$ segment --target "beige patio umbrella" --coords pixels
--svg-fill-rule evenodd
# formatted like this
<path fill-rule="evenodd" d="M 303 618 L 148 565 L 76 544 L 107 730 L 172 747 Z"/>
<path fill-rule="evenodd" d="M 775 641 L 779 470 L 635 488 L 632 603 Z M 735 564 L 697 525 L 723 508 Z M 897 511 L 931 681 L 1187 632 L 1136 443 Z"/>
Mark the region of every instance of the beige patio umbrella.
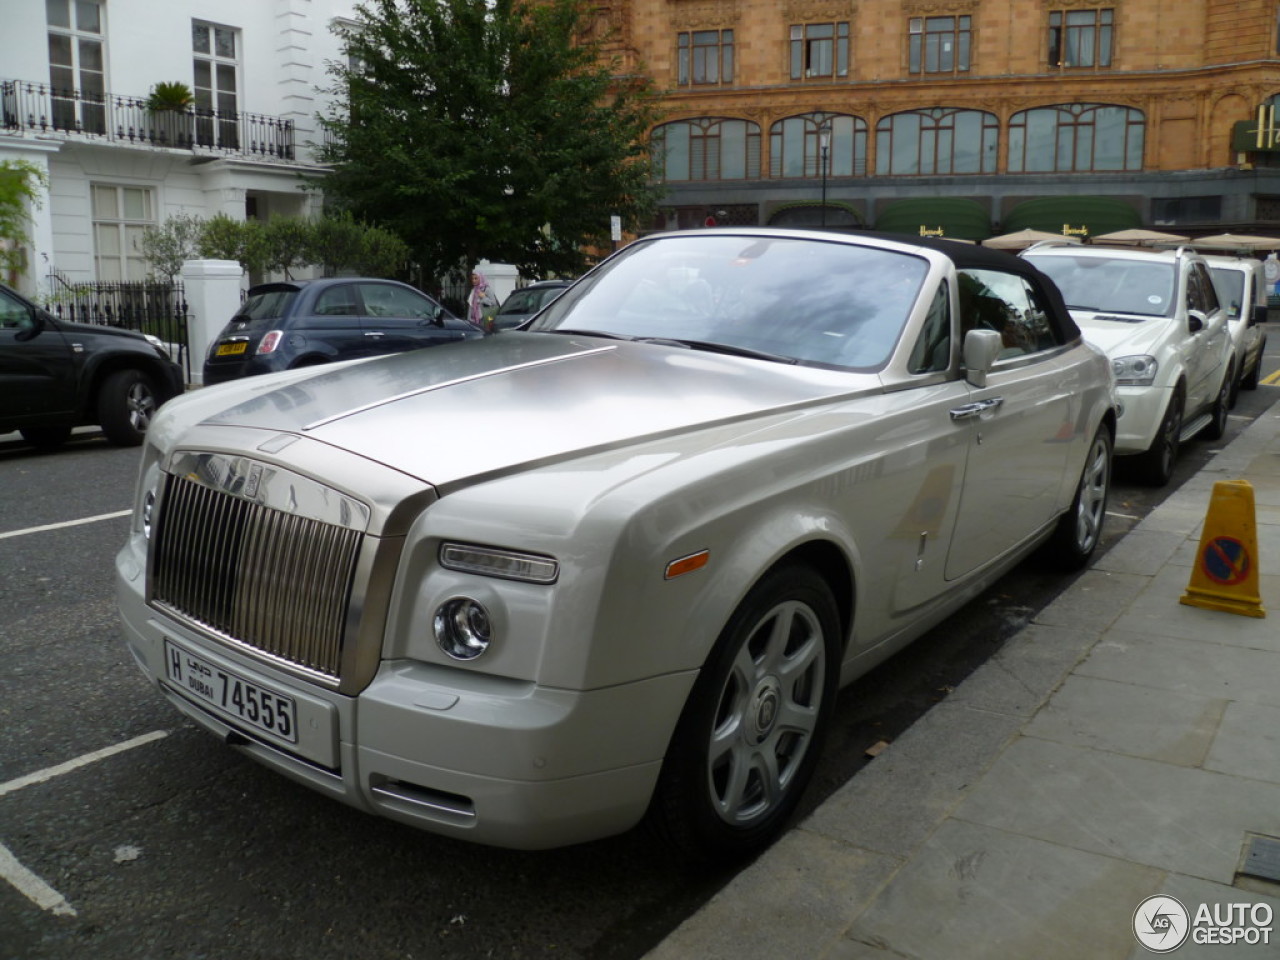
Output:
<path fill-rule="evenodd" d="M 1183 235 L 1138 228 L 1117 231 L 1092 237 L 1090 242 L 1115 243 L 1129 245 L 1152 245 L 1164 243 L 1185 243 L 1190 241 L 1190 237 Z"/>
<path fill-rule="evenodd" d="M 1027 228 L 1022 230 L 985 239 L 981 242 L 983 246 L 1005 250 L 1021 250 L 1040 242 L 1052 240 L 1063 241 L 1077 244 L 1081 242 L 1078 237 L 1053 233 Z"/>
<path fill-rule="evenodd" d="M 1280 249 L 1280 238 L 1251 235 L 1237 235 L 1229 233 L 1197 238 L 1191 241 L 1193 245 L 1219 249 L 1254 250 L 1275 250 Z"/>

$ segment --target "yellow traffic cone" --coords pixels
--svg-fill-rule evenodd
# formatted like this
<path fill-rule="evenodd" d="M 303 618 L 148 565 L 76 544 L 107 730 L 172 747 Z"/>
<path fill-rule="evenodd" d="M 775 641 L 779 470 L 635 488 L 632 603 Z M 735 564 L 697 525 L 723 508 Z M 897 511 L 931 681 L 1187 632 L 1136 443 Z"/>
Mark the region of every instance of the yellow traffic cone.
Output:
<path fill-rule="evenodd" d="M 1215 484 L 1203 529 L 1197 559 L 1187 590 L 1179 601 L 1183 604 L 1259 618 L 1266 617 L 1259 593 L 1259 571 L 1254 497 L 1252 485 L 1243 480 L 1219 482 Z"/>

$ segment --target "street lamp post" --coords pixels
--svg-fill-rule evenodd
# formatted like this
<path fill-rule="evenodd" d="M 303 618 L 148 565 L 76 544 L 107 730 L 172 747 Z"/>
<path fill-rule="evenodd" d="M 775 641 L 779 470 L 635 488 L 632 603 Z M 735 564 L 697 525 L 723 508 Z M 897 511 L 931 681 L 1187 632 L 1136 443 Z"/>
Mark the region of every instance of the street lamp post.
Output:
<path fill-rule="evenodd" d="M 830 127 L 824 124 L 819 131 L 821 174 L 821 226 L 826 227 L 826 200 L 828 157 L 830 142 Z"/>

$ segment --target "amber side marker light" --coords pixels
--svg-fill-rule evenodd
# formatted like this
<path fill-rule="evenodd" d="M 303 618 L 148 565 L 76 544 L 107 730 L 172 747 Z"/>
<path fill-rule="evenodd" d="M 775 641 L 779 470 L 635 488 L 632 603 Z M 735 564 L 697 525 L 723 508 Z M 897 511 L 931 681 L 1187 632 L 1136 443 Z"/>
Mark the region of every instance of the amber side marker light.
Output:
<path fill-rule="evenodd" d="M 664 579 L 670 580 L 703 568 L 709 561 L 709 550 L 704 550 L 691 555 L 670 562 L 665 569 Z"/>

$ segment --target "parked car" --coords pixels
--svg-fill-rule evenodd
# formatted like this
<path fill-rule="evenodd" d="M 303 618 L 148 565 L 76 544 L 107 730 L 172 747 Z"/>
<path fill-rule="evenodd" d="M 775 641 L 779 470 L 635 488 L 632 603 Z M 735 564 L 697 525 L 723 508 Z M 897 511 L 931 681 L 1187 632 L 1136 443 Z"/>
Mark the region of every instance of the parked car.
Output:
<path fill-rule="evenodd" d="M 533 281 L 525 287 L 513 291 L 501 304 L 494 318 L 493 326 L 495 330 L 511 329 L 520 325 L 561 294 L 570 285 L 571 281 L 561 280 Z"/>
<path fill-rule="evenodd" d="M 1251 258 L 1205 255 L 1221 303 L 1226 310 L 1231 335 L 1236 376 L 1231 395 L 1231 406 L 1234 407 L 1239 387 L 1253 391 L 1257 387 L 1266 341 L 1265 327 L 1268 313 L 1268 286 L 1261 261 Z"/>
<path fill-rule="evenodd" d="M 1115 394 L 1108 360 L 1083 340 L 1054 287 L 1026 261 L 973 245 L 764 229 L 712 229 L 646 237 L 610 257 L 544 310 L 526 330 L 320 372 L 298 370 L 269 384 L 232 384 L 169 404 L 144 454 L 130 535 L 117 557 L 118 597 L 126 641 L 143 672 L 180 712 L 262 763 L 352 806 L 460 839 L 533 850 L 624 832 L 643 820 L 694 858 L 733 857 L 757 851 L 784 827 L 813 771 L 838 690 L 960 607 L 1034 549 L 1068 570 L 1085 565 L 1098 543 L 1110 484 Z"/>
<path fill-rule="evenodd" d="M 477 327 L 452 315 L 429 296 L 406 284 L 390 280 L 345 277 L 267 283 L 250 288 L 240 308 L 210 345 L 204 364 L 204 384 L 214 384 L 241 377 L 370 356 L 394 353 L 484 336 Z"/>
<path fill-rule="evenodd" d="M 1147 250 L 1057 244 L 1032 246 L 1021 254 L 1055 281 L 1085 338 L 1103 350 L 1112 361 L 1121 402 L 1115 453 L 1132 458 L 1138 479 L 1155 486 L 1165 485 L 1172 475 L 1180 444 L 1197 435 L 1216 441 L 1225 431 L 1235 376 L 1231 334 L 1205 259 L 1190 249 Z"/>
<path fill-rule="evenodd" d="M 99 425 L 108 441 L 122 445 L 139 445 L 158 407 L 184 390 L 183 373 L 155 339 L 136 332 L 110 326 L 70 322 L 56 318 L 9 287 L 0 283 L 0 434 L 17 430 L 28 443 L 45 449 L 63 443 L 76 425 Z"/>

